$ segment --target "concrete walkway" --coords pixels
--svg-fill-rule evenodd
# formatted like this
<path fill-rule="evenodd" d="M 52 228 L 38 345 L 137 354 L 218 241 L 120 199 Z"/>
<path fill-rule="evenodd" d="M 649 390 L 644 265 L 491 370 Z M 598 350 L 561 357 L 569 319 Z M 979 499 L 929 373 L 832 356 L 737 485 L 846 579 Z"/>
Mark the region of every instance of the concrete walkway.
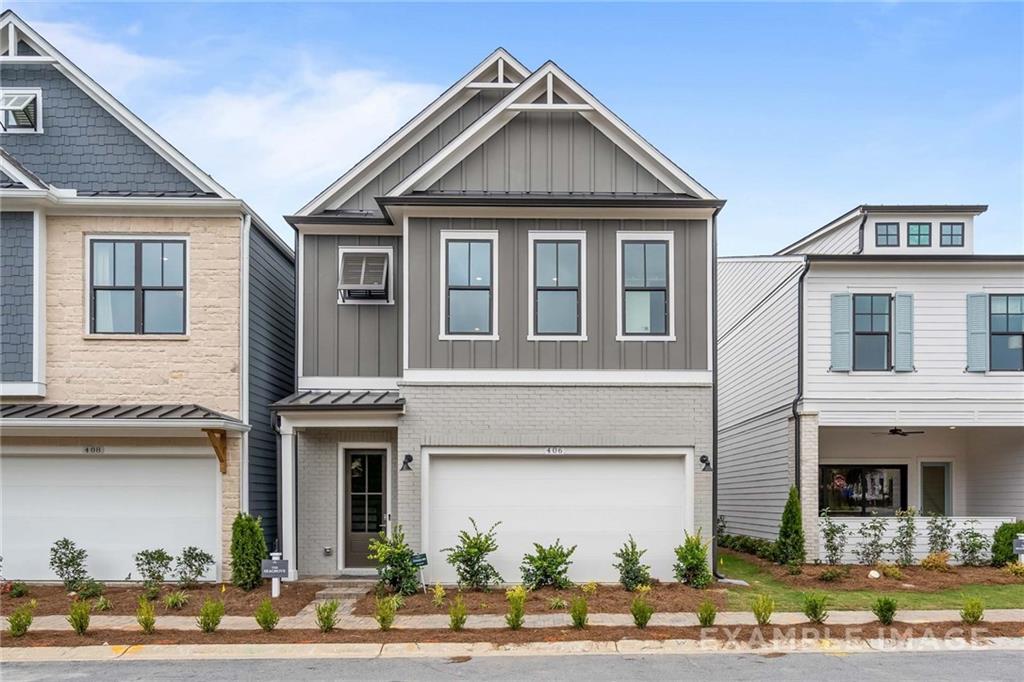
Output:
<path fill-rule="evenodd" d="M 398 629 L 448 629 L 449 621 L 447 614 L 397 616 L 393 628 Z M 961 620 L 957 610 L 939 610 L 919 611 L 906 610 L 896 612 L 897 621 L 908 623 L 922 623 Z M 89 629 L 139 630 L 135 616 L 114 616 L 93 614 Z M 569 614 L 561 613 L 526 615 L 524 626 L 529 628 L 560 627 L 572 625 Z M 310 604 L 295 616 L 282 617 L 277 627 L 281 629 L 316 629 L 314 605 Z M 866 611 L 831 611 L 827 625 L 857 625 L 875 622 L 875 615 Z M 694 626 L 699 624 L 694 613 L 655 613 L 650 622 L 651 626 Z M 589 624 L 595 626 L 633 626 L 632 616 L 627 613 L 594 613 L 589 616 Z M 165 616 L 157 616 L 157 630 L 195 630 L 197 626 L 195 618 L 190 616 Z M 503 615 L 469 615 L 465 627 L 471 629 L 494 629 L 507 627 Z M 343 615 L 338 617 L 337 629 L 375 630 L 379 627 L 373 618 L 365 616 Z M 991 609 L 985 611 L 985 622 L 1024 622 L 1024 609 Z M 37 616 L 33 621 L 31 630 L 71 630 L 64 615 Z M 715 625 L 753 625 L 757 623 L 751 612 L 725 611 L 718 614 Z M 224 616 L 219 628 L 229 630 L 256 630 L 258 626 L 252 616 Z M 773 615 L 771 625 L 792 625 L 806 623 L 808 619 L 801 613 L 781 612 Z M 5 618 L 0 627 L 6 631 L 8 625 Z"/>

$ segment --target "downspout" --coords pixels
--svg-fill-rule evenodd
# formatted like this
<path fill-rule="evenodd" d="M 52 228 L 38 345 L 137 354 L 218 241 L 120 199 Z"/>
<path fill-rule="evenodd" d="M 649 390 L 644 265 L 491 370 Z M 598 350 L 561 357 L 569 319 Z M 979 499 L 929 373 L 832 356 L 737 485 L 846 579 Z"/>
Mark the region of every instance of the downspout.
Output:
<path fill-rule="evenodd" d="M 799 405 L 803 397 L 804 374 L 803 365 L 804 348 L 803 343 L 804 299 L 804 280 L 810 268 L 810 260 L 804 255 L 804 262 L 802 271 L 798 280 L 798 319 L 797 323 L 798 329 L 797 376 L 797 391 L 792 404 L 792 413 L 794 420 L 794 484 L 799 494 L 801 483 L 801 430 L 799 412 Z"/>
<path fill-rule="evenodd" d="M 726 578 L 718 570 L 717 522 L 718 516 L 718 465 L 717 461 L 718 447 L 718 373 L 717 352 L 718 348 L 717 323 L 717 216 L 723 206 L 719 206 L 714 211 L 711 221 L 711 230 L 712 248 L 711 252 L 712 284 L 711 308 L 712 344 L 712 450 L 712 523 L 711 536 L 712 558 L 712 571 L 716 579 Z"/>
<path fill-rule="evenodd" d="M 866 222 L 868 215 L 866 211 L 864 211 L 859 228 L 859 241 L 858 248 L 855 255 L 859 255 L 863 253 L 864 245 L 864 230 Z M 863 206 L 862 209 L 863 212 Z"/>

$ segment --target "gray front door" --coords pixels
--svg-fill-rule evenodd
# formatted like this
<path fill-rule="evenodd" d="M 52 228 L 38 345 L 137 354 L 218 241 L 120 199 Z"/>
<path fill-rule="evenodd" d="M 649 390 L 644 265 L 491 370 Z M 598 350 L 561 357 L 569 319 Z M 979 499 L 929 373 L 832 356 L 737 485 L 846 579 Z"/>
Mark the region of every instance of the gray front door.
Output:
<path fill-rule="evenodd" d="M 386 453 L 382 450 L 345 450 L 346 474 L 346 530 L 344 563 L 346 567 L 370 567 L 376 565 L 368 557 L 369 540 L 386 528 L 386 484 L 385 467 Z"/>

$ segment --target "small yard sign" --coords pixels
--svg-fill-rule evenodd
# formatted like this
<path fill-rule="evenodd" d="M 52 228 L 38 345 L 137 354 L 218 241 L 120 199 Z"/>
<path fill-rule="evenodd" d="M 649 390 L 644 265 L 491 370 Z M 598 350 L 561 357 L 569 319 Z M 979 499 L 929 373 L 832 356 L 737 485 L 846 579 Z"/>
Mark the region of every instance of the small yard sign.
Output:
<path fill-rule="evenodd" d="M 412 565 L 419 567 L 423 567 L 428 565 L 427 556 L 426 554 L 414 554 L 412 557 Z"/>
<path fill-rule="evenodd" d="M 261 563 L 261 573 L 263 578 L 288 578 L 288 560 L 282 559 L 264 559 Z"/>
<path fill-rule="evenodd" d="M 1024 555 L 1024 537 L 1019 536 L 1015 538 L 1013 544 L 1014 554 Z"/>

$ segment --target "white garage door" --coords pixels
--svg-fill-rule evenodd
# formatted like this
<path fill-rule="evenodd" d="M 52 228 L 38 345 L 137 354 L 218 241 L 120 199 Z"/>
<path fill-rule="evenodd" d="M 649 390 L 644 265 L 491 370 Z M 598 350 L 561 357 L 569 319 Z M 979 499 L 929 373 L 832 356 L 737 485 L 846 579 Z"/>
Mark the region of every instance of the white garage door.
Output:
<path fill-rule="evenodd" d="M 630 533 L 647 552 L 643 560 L 652 566 L 653 576 L 665 580 L 672 579 L 673 548 L 681 543 L 692 517 L 684 457 L 608 456 L 431 456 L 429 461 L 429 481 L 427 523 L 430 581 L 454 582 L 457 576 L 440 549 L 454 545 L 459 530 L 470 528 L 468 517 L 474 518 L 481 531 L 501 520 L 497 533 L 499 548 L 491 560 L 506 582 L 519 582 L 522 556 L 533 549 L 533 542 L 549 545 L 559 537 L 565 546 L 577 545 L 569 576 L 575 581 L 617 581 L 613 555 Z"/>
<path fill-rule="evenodd" d="M 2 533 L 0 540 L 4 576 L 10 579 L 56 579 L 48 565 L 51 543 L 66 536 L 88 552 L 87 570 L 91 576 L 103 580 L 122 580 L 132 573 L 135 580 L 134 554 L 143 549 L 162 548 L 175 556 L 183 546 L 195 545 L 219 558 L 216 458 L 116 457 L 89 458 L 43 457 L 3 457 L 0 461 L 2 488 Z M 212 569 L 207 578 L 215 577 Z"/>

